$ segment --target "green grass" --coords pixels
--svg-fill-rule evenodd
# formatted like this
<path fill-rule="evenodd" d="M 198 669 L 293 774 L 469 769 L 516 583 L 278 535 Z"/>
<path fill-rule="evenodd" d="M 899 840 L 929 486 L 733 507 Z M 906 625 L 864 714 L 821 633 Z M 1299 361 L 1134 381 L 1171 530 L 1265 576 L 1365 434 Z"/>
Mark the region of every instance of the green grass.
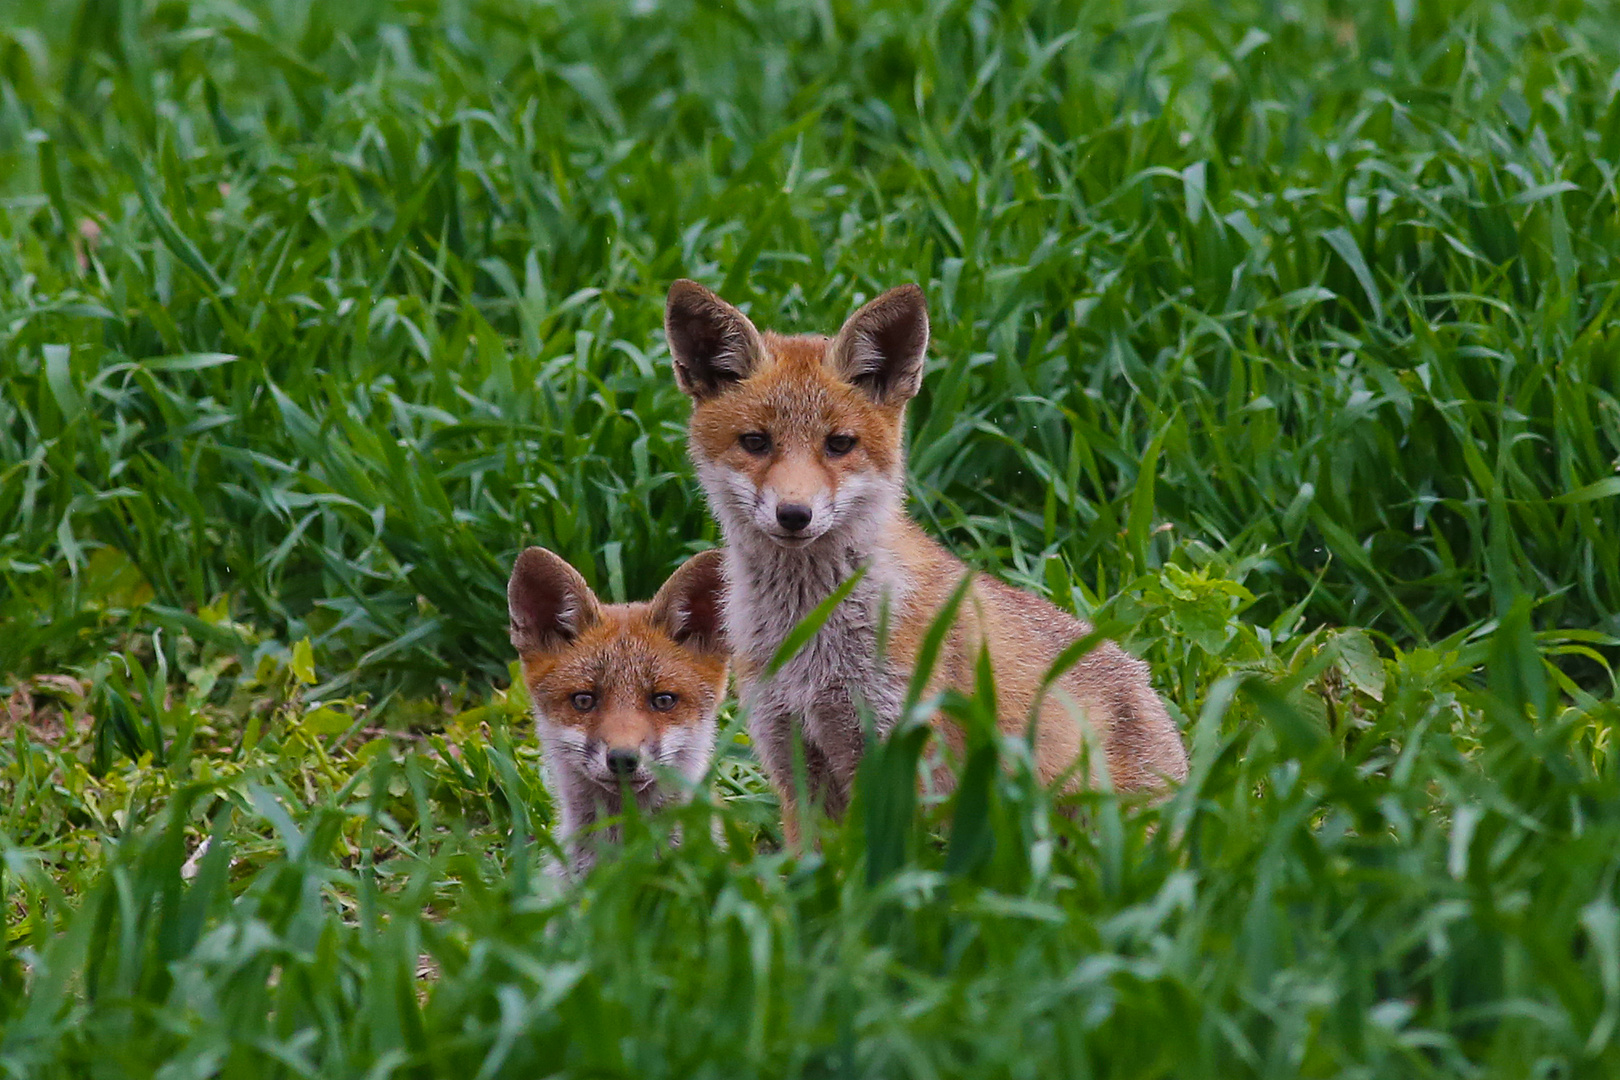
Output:
<path fill-rule="evenodd" d="M 1611 1076 L 1620 1068 L 1620 694 L 1620 8 L 1592 3 L 902 3 L 648 4 L 398 0 L 14 0 L 0 29 L 0 878 L 0 1075 L 217 1076 Z M 665 288 L 693 275 L 778 329 L 831 331 L 863 297 L 907 279 L 928 290 L 935 346 L 910 423 L 913 513 L 964 558 L 1098 620 L 1150 661 L 1193 750 L 1193 778 L 1162 808 L 1086 794 L 1078 814 L 1055 812 L 1006 747 L 978 743 L 956 800 L 910 806 L 914 738 L 872 754 L 855 811 L 810 857 L 776 855 L 775 801 L 733 737 L 676 854 L 660 851 L 654 823 L 573 892 L 546 876 L 549 810 L 520 696 L 509 696 L 503 586 L 512 555 L 531 542 L 562 552 L 610 599 L 641 598 L 714 533 L 684 454 L 684 414 L 659 333 Z"/>

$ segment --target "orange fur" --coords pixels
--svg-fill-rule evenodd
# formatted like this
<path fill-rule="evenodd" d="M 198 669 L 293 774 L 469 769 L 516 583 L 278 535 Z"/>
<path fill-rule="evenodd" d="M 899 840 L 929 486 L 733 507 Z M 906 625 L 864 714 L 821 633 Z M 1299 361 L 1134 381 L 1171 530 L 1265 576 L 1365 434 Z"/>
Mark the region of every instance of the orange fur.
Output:
<path fill-rule="evenodd" d="M 637 749 L 670 729 L 695 725 L 717 710 L 725 691 L 727 664 L 724 654 L 702 654 L 676 644 L 665 627 L 650 614 L 650 604 L 601 605 L 597 622 L 555 651 L 532 649 L 520 656 L 524 680 L 532 702 L 562 725 L 575 728 L 611 749 Z M 670 711 L 656 711 L 648 704 L 653 692 L 673 692 L 678 702 Z M 570 696 L 583 690 L 597 694 L 596 706 L 585 713 L 573 708 Z"/>

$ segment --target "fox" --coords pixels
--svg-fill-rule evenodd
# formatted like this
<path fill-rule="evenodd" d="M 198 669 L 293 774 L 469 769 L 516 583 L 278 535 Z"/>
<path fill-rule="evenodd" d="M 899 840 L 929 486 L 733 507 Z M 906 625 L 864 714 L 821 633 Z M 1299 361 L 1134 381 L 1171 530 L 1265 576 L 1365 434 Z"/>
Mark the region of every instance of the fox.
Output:
<path fill-rule="evenodd" d="M 831 817 L 846 810 L 866 738 L 859 712 L 864 704 L 881 739 L 897 724 L 923 636 L 969 570 L 906 515 L 905 406 L 920 390 L 930 329 L 925 293 L 914 283 L 891 288 L 855 311 L 835 335 L 762 333 L 743 312 L 693 280 L 673 283 L 666 300 L 665 333 L 678 388 L 690 399 L 689 454 L 724 541 L 724 619 L 738 693 L 754 748 L 783 806 L 785 840 L 798 845 L 793 748 L 800 743 L 811 795 Z M 1033 717 L 1034 762 L 1042 783 L 1076 782 L 1084 743 L 1095 748 L 1117 791 L 1158 791 L 1187 777 L 1187 758 L 1179 731 L 1150 682 L 1150 667 L 1112 642 L 1101 642 L 1042 692 L 1043 679 L 1060 653 L 1093 629 L 1043 598 L 974 572 L 931 671 L 930 693 L 949 688 L 972 692 L 980 649 L 987 649 L 996 681 L 999 730 L 1026 736 Z M 766 667 L 794 626 L 862 566 L 867 572 L 811 639 L 772 675 Z M 957 726 L 937 714 L 931 726 L 959 758 L 966 739 Z M 935 767 L 936 788 L 948 794 L 954 781 L 948 768 Z"/>
<path fill-rule="evenodd" d="M 693 556 L 671 575 L 649 603 L 603 604 L 574 567 L 544 547 L 529 547 L 516 558 L 508 585 L 510 641 L 517 653 L 542 749 L 544 767 L 557 810 L 556 835 L 569 860 L 561 872 L 582 875 L 594 865 L 596 850 L 582 834 L 597 822 L 624 812 L 626 795 L 646 814 L 687 799 L 706 773 L 713 756 L 719 710 L 728 688 L 728 654 L 721 612 L 723 589 L 721 553 L 713 549 Z M 618 842 L 616 826 L 599 830 L 608 842 Z"/>

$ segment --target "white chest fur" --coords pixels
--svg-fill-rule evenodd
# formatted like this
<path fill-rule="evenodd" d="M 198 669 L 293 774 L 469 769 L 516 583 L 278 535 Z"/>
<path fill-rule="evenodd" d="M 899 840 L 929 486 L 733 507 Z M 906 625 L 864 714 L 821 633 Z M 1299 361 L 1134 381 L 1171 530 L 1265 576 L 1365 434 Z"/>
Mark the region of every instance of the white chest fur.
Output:
<path fill-rule="evenodd" d="M 903 694 L 903 679 L 879 657 L 879 640 L 886 602 L 891 626 L 907 598 L 898 586 L 899 576 L 883 551 L 852 543 L 853 537 L 839 537 L 837 543 L 819 543 L 806 550 L 785 550 L 763 537 L 746 537 L 728 549 L 728 633 L 739 662 L 741 698 L 760 743 L 780 740 L 782 724 L 800 723 L 806 744 L 821 751 L 836 772 L 852 772 L 864 739 L 861 710 L 868 710 L 880 737 L 897 721 Z M 865 562 L 867 574 L 808 642 L 774 674 L 764 670 L 793 629 Z M 768 767 L 774 747 L 759 746 Z"/>

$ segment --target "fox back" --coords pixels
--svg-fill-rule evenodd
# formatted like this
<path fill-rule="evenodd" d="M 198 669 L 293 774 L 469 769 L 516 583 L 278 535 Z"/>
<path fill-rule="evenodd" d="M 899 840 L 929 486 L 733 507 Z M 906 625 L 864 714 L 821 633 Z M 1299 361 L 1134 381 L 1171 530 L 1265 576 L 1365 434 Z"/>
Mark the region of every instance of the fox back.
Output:
<path fill-rule="evenodd" d="M 646 812 L 686 797 L 706 773 L 714 748 L 717 713 L 726 689 L 728 663 L 721 622 L 723 586 L 719 551 L 703 552 L 684 563 L 649 603 L 602 604 L 571 565 L 544 548 L 530 547 L 518 557 L 509 584 L 510 637 L 517 650 L 542 745 L 546 770 L 559 811 L 559 835 L 569 841 L 599 817 L 621 813 L 626 793 Z M 589 862 L 582 852 L 576 852 L 576 863 Z"/>

